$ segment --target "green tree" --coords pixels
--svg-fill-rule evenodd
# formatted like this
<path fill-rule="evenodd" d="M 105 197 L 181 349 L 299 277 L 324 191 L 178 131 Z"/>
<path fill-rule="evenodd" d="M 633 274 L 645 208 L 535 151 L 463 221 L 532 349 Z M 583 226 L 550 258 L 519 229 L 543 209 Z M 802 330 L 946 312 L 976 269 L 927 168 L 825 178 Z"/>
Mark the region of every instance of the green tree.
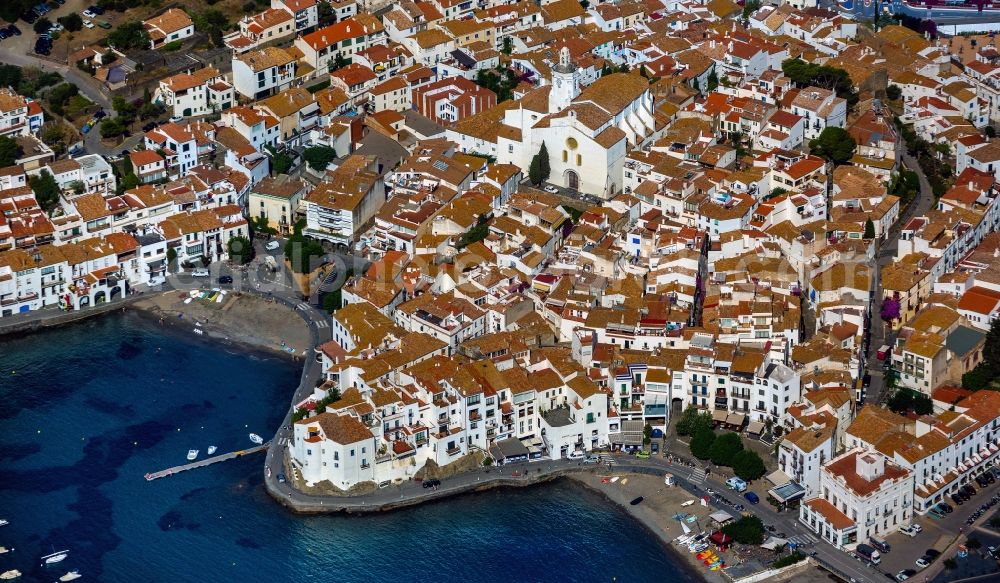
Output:
<path fill-rule="evenodd" d="M 337 158 L 337 154 L 334 148 L 326 146 L 313 146 L 304 150 L 303 157 L 309 167 L 318 172 L 325 172 L 330 162 Z"/>
<path fill-rule="evenodd" d="M 513 48 L 512 43 L 512 39 L 508 36 L 503 37 L 501 52 L 506 55 L 511 55 Z"/>
<path fill-rule="evenodd" d="M 130 49 L 135 49 L 148 48 L 150 44 L 149 36 L 142 23 L 137 21 L 130 21 L 122 24 L 107 37 L 108 45 L 122 51 L 126 51 Z"/>
<path fill-rule="evenodd" d="M 230 238 L 227 244 L 228 253 L 231 260 L 236 263 L 242 265 L 249 263 L 253 255 L 253 248 L 251 242 L 247 237 L 239 236 L 235 236 Z"/>
<path fill-rule="evenodd" d="M 112 107 L 124 123 L 130 123 L 133 121 L 136 114 L 136 107 L 130 102 L 120 96 L 115 96 L 112 100 Z"/>
<path fill-rule="evenodd" d="M 138 176 L 133 172 L 129 172 L 122 178 L 121 185 L 124 191 L 133 189 L 137 187 L 140 182 Z"/>
<path fill-rule="evenodd" d="M 991 366 L 994 370 L 1000 370 L 1000 318 L 993 321 L 985 339 L 983 351 L 983 361 Z"/>
<path fill-rule="evenodd" d="M 713 463 L 720 466 L 731 466 L 735 455 L 743 450 L 743 445 L 740 437 L 737 433 L 731 432 L 726 432 L 719 436 L 715 439 L 710 450 L 710 457 Z"/>
<path fill-rule="evenodd" d="M 707 82 L 707 91 L 710 92 L 714 91 L 719 85 L 719 80 L 714 66 L 709 75 Z"/>
<path fill-rule="evenodd" d="M 34 33 L 41 34 L 47 31 L 52 25 L 51 20 L 46 17 L 42 17 L 35 21 L 33 27 Z"/>
<path fill-rule="evenodd" d="M 224 31 L 228 28 L 229 24 L 225 14 L 219 10 L 214 8 L 210 8 L 192 15 L 192 21 L 198 31 L 208 33 L 214 46 L 221 49 L 225 46 L 223 41 Z"/>
<path fill-rule="evenodd" d="M 339 289 L 327 294 L 323 298 L 323 309 L 329 313 L 333 313 L 334 312 L 342 307 L 342 296 L 341 291 Z"/>
<path fill-rule="evenodd" d="M 864 230 L 864 239 L 869 240 L 876 238 L 875 228 L 874 224 L 871 218 L 867 218 L 865 223 Z"/>
<path fill-rule="evenodd" d="M 702 428 L 691 438 L 690 447 L 692 454 L 699 459 L 704 460 L 709 459 L 712 446 L 716 438 L 714 431 L 707 428 Z"/>
<path fill-rule="evenodd" d="M 548 178 L 550 173 L 549 161 L 547 149 L 545 143 L 543 142 L 538 153 L 532 159 L 529 166 L 529 180 L 533 185 L 538 186 Z"/>
<path fill-rule="evenodd" d="M 545 142 L 543 140 L 538 155 L 540 159 L 539 163 L 541 179 L 543 182 L 548 180 L 551 174 L 550 167 L 550 161 L 549 156 Z"/>
<path fill-rule="evenodd" d="M 853 109 L 859 99 L 849 75 L 845 70 L 829 66 L 809 63 L 798 58 L 785 60 L 782 64 L 782 72 L 800 87 L 815 86 L 835 91 L 836 95 L 846 100 L 849 109 Z"/>
<path fill-rule="evenodd" d="M 894 84 L 889 84 L 886 90 L 886 95 L 887 99 L 894 101 L 899 99 L 901 97 L 902 91 L 899 86 Z"/>
<path fill-rule="evenodd" d="M 31 177 L 29 183 L 39 205 L 42 209 L 49 213 L 58 205 L 60 197 L 61 190 L 58 184 L 52 175 L 48 170 L 42 170 L 40 174 Z"/>
<path fill-rule="evenodd" d="M 975 391 L 988 388 L 997 375 L 995 370 L 985 363 L 981 363 L 969 371 L 961 376 L 962 387 L 968 390 Z"/>
<path fill-rule="evenodd" d="M 320 243 L 312 239 L 306 237 L 302 234 L 305 226 L 305 221 L 301 220 L 293 226 L 293 234 L 286 243 L 284 250 L 285 257 L 291 265 L 292 270 L 298 273 L 308 273 L 312 271 L 313 259 L 322 257 L 325 253 Z"/>
<path fill-rule="evenodd" d="M 703 428 L 711 430 L 712 426 L 712 420 L 711 415 L 707 412 L 700 411 L 697 407 L 689 406 L 677 421 L 675 427 L 677 434 L 683 436 L 689 436 L 694 435 Z"/>
<path fill-rule="evenodd" d="M 652 433 L 653 429 L 650 423 L 646 423 L 643 430 L 643 444 L 646 445 L 650 444 L 652 437 Z"/>
<path fill-rule="evenodd" d="M 722 528 L 722 532 L 732 537 L 737 542 L 741 544 L 758 545 L 764 541 L 764 536 L 765 530 L 762 520 L 756 516 L 743 516 L 738 520 L 726 525 Z"/>
<path fill-rule="evenodd" d="M 842 164 L 850 160 L 854 153 L 856 146 L 856 142 L 843 128 L 833 127 L 826 127 L 817 138 L 811 141 L 809 145 L 813 153 L 819 156 L 823 157 L 837 165 Z"/>
<path fill-rule="evenodd" d="M 749 20 L 749 17 L 758 10 L 761 6 L 760 0 L 747 0 L 744 5 L 742 13 L 742 20 Z"/>
<path fill-rule="evenodd" d="M 274 174 L 278 175 L 283 174 L 287 174 L 294 162 L 291 156 L 284 151 L 278 151 L 273 147 L 267 144 L 265 147 L 271 159 L 271 168 Z"/>
<path fill-rule="evenodd" d="M 762 459 L 757 453 L 751 450 L 743 450 L 733 456 L 732 463 L 732 467 L 737 476 L 747 481 L 759 479 L 766 473 L 766 468 Z"/>
<path fill-rule="evenodd" d="M 270 226 L 267 218 L 259 216 L 250 217 L 249 224 L 251 234 L 260 234 L 266 236 L 273 236 L 277 234 L 277 229 Z"/>
<path fill-rule="evenodd" d="M 166 255 L 167 263 L 169 269 L 175 269 L 175 263 L 177 259 L 177 254 L 176 249 L 172 247 L 168 247 Z"/>
<path fill-rule="evenodd" d="M 7 136 L 0 136 L 0 167 L 5 167 L 14 165 L 19 158 L 23 155 L 23 150 L 17 141 Z"/>
<path fill-rule="evenodd" d="M 83 20 L 80 14 L 74 12 L 58 18 L 57 21 L 64 26 L 66 30 L 73 32 L 81 30 L 83 26 Z"/>
<path fill-rule="evenodd" d="M 529 165 L 528 179 L 531 184 L 537 187 L 541 182 L 540 160 L 537 153 L 532 159 Z"/>
<path fill-rule="evenodd" d="M 104 138 L 114 138 L 123 135 L 127 130 L 125 122 L 119 117 L 114 117 L 112 118 L 106 118 L 101 122 L 100 129 L 101 136 Z"/>

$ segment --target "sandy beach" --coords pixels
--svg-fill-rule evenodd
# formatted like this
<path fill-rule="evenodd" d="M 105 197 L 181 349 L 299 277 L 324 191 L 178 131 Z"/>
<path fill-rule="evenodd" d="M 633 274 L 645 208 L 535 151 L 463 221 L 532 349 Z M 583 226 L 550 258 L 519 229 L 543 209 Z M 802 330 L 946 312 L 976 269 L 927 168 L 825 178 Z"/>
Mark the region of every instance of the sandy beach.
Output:
<path fill-rule="evenodd" d="M 667 487 L 662 477 L 622 472 L 613 472 L 608 475 L 583 473 L 572 475 L 568 478 L 604 496 L 640 522 L 661 540 L 662 544 L 691 567 L 691 571 L 699 573 L 706 581 L 713 582 L 730 580 L 717 571 L 711 571 L 684 547 L 678 545 L 672 541 L 684 533 L 680 524 L 672 518 L 677 513 L 682 512 L 696 516 L 698 521 L 689 525 L 693 532 L 698 532 L 698 525 L 707 532 L 711 532 L 711 520 L 707 517 L 718 508 L 700 505 L 695 496 L 677 486 Z M 794 579 L 799 583 L 825 583 L 838 580 L 823 569 L 803 568 L 768 580 L 777 581 Z M 716 553 L 729 563 L 735 560 L 731 552 L 720 553 L 716 548 Z M 608 476 L 621 476 L 616 483 L 604 482 Z M 634 507 L 629 503 L 641 495 L 644 501 Z M 680 505 L 689 500 L 695 500 L 694 504 L 684 507 Z"/>
<path fill-rule="evenodd" d="M 196 329 L 203 331 L 202 336 L 236 344 L 242 344 L 265 350 L 277 352 L 289 357 L 301 358 L 306 355 L 310 340 L 309 331 L 301 319 L 288 307 L 278 302 L 271 302 L 255 296 L 230 292 L 211 301 L 196 298 L 185 304 L 189 296 L 187 292 L 173 291 L 141 299 L 131 308 L 141 310 L 165 325 L 180 329 L 186 329 L 194 335 Z"/>

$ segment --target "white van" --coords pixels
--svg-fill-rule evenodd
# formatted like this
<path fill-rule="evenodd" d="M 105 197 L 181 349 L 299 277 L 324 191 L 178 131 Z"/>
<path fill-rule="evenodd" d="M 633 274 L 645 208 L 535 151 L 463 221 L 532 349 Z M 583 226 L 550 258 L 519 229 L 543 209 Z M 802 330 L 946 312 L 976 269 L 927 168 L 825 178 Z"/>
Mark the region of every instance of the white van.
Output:
<path fill-rule="evenodd" d="M 738 477 L 731 477 L 726 482 L 727 487 L 739 493 L 743 492 L 747 489 L 747 485 L 745 481 Z"/>

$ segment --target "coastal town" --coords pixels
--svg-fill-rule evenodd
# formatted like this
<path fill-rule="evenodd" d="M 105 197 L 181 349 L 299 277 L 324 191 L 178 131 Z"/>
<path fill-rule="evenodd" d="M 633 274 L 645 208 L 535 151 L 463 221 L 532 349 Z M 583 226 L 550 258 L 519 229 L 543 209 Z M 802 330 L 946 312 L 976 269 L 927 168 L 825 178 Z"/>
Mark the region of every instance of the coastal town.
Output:
<path fill-rule="evenodd" d="M 843 580 L 954 580 L 996 570 L 1000 543 L 1000 323 L 1000 42 L 1000 7 L 949 17 L 946 7 L 809 0 L 538 0 L 282 0 L 212 3 L 55 0 L 49 3 L 14 2 L 0 41 L 0 250 L 0 327 L 83 316 L 143 298 L 174 321 L 195 310 L 207 322 L 240 301 L 239 317 L 280 300 L 306 320 L 309 335 L 256 332 L 252 323 L 225 337 L 253 336 L 306 363 L 286 421 L 267 444 L 267 488 L 292 509 L 376 507 L 476 489 L 483 480 L 507 483 L 585 472 L 594 489 L 647 488 L 631 500 L 706 577 L 747 582 L 792 575 L 813 564 Z M 300 320 L 269 306 L 266 327 Z M 652 512 L 654 494 L 678 503 Z"/>

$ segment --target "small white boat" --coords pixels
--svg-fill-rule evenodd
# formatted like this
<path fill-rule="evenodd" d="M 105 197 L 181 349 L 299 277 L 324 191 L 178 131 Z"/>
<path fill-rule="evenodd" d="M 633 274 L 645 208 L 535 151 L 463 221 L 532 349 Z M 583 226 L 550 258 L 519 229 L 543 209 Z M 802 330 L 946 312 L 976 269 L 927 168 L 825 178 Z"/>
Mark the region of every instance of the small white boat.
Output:
<path fill-rule="evenodd" d="M 249 436 L 250 440 L 254 443 L 259 445 L 263 443 L 263 441 L 262 437 L 254 433 L 250 433 Z"/>
<path fill-rule="evenodd" d="M 199 328 L 196 328 L 192 331 L 195 333 L 199 335 L 203 335 L 204 333 L 204 331 L 203 330 Z"/>
<path fill-rule="evenodd" d="M 188 461 L 192 461 L 196 459 L 199 453 L 199 450 L 193 449 L 192 449 L 188 451 L 187 456 Z"/>
<path fill-rule="evenodd" d="M 63 551 L 55 552 L 49 555 L 43 556 L 42 558 L 45 564 L 52 564 L 60 562 L 66 559 L 68 555 L 69 551 L 65 550 Z"/>
<path fill-rule="evenodd" d="M 81 578 L 83 576 L 76 570 L 68 572 L 59 578 L 59 581 L 70 581 Z"/>
<path fill-rule="evenodd" d="M 0 574 L 0 580 L 11 580 L 21 576 L 21 572 L 15 569 L 12 569 Z"/>
<path fill-rule="evenodd" d="M 217 447 L 213 445 L 208 447 L 207 451 L 207 455 L 212 455 L 217 451 Z"/>
<path fill-rule="evenodd" d="M 4 526 L 9 524 L 9 521 L 4 519 L 0 519 L 0 526 Z"/>
<path fill-rule="evenodd" d="M 0 554 L 5 554 L 12 551 L 14 549 L 9 549 L 5 547 L 1 546 L 0 547 Z"/>

